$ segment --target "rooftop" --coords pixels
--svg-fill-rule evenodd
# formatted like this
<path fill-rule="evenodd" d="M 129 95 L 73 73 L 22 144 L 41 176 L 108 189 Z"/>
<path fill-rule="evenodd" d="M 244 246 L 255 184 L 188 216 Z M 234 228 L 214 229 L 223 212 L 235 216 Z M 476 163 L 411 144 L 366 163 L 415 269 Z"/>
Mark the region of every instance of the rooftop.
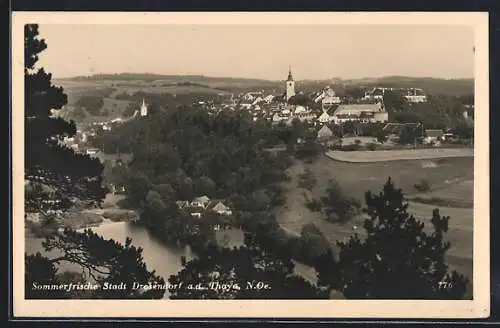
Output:
<path fill-rule="evenodd" d="M 383 111 L 383 109 L 381 103 L 377 103 L 375 104 L 353 104 L 339 105 L 334 114 L 335 115 L 359 115 L 363 112 L 378 112 Z"/>

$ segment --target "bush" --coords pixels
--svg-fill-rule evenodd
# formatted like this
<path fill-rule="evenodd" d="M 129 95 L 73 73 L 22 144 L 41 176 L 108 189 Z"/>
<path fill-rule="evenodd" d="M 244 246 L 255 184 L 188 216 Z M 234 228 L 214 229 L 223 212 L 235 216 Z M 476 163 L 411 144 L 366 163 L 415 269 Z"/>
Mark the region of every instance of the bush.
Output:
<path fill-rule="evenodd" d="M 340 220 L 339 216 L 336 213 L 333 212 L 329 213 L 326 217 L 326 221 L 332 223 L 338 223 Z"/>
<path fill-rule="evenodd" d="M 127 198 L 124 198 L 117 201 L 116 204 L 119 208 L 126 209 L 133 209 L 133 206 L 132 206 Z"/>
<path fill-rule="evenodd" d="M 114 222 L 127 221 L 133 221 L 138 219 L 138 214 L 134 211 L 107 211 L 102 213 L 102 217 L 103 217 L 110 220 Z"/>
<path fill-rule="evenodd" d="M 376 150 L 376 145 L 373 143 L 369 143 L 366 145 L 368 149 L 372 151 Z"/>
<path fill-rule="evenodd" d="M 430 190 L 430 183 L 426 180 L 422 179 L 420 182 L 420 183 L 415 184 L 414 187 L 418 192 L 426 192 Z"/>
<path fill-rule="evenodd" d="M 300 174 L 298 183 L 298 187 L 301 188 L 309 190 L 313 190 L 317 183 L 317 179 L 312 171 L 308 169 L 306 169 L 304 173 Z"/>
<path fill-rule="evenodd" d="M 308 209 L 313 212 L 320 212 L 322 208 L 322 205 L 320 201 L 316 199 L 311 199 L 313 200 L 306 200 L 306 204 L 305 204 Z"/>
<path fill-rule="evenodd" d="M 348 145 L 343 145 L 341 148 L 342 151 L 355 151 L 359 150 L 360 146 L 357 144 L 352 144 Z"/>

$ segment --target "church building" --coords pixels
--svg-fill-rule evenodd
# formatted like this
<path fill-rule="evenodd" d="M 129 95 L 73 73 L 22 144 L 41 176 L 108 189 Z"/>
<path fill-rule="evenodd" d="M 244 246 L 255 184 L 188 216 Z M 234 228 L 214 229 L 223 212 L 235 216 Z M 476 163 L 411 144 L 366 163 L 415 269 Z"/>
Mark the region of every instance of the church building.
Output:
<path fill-rule="evenodd" d="M 143 116 L 147 116 L 148 112 L 148 109 L 146 104 L 144 100 L 144 98 L 141 106 L 140 109 L 140 115 Z"/>
<path fill-rule="evenodd" d="M 286 83 L 286 101 L 288 101 L 291 97 L 295 95 L 295 82 L 292 75 L 291 66 L 289 66 L 289 72 L 288 77 Z"/>

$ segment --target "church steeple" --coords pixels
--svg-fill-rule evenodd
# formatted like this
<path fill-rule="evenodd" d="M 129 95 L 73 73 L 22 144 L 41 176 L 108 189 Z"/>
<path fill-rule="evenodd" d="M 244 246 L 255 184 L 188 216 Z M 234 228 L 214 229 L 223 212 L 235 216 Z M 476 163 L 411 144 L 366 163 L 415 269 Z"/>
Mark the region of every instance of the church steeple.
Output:
<path fill-rule="evenodd" d="M 144 99 L 143 97 L 143 101 L 142 104 L 140 108 L 140 115 L 143 116 L 147 116 L 148 114 L 148 109 Z"/>
<path fill-rule="evenodd" d="M 289 71 L 287 81 L 293 81 L 292 71 L 291 69 L 291 65 L 289 65 Z"/>
<path fill-rule="evenodd" d="M 288 77 L 286 83 L 286 100 L 288 101 L 291 97 L 295 95 L 295 82 L 293 78 L 291 69 L 291 65 L 289 65 L 289 72 Z"/>

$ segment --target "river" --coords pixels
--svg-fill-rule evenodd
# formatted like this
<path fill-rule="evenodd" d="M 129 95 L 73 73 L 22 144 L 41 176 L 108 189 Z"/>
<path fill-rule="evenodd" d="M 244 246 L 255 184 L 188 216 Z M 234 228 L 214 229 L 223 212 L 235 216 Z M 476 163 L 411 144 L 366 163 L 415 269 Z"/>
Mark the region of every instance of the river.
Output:
<path fill-rule="evenodd" d="M 123 244 L 128 236 L 132 239 L 132 244 L 143 249 L 142 255 L 147 266 L 148 270 L 155 270 L 157 274 L 163 277 L 166 281 L 170 275 L 178 273 L 182 267 L 181 262 L 181 257 L 193 258 L 193 254 L 188 246 L 182 248 L 170 247 L 164 244 L 150 234 L 144 227 L 126 222 L 105 222 L 99 226 L 90 228 L 96 233 L 107 239 L 113 239 Z M 44 239 L 31 239 L 26 244 L 26 252 L 31 253 L 44 251 L 41 244 Z M 74 270 L 78 267 L 65 263 L 59 268 L 63 270 Z M 54 251 L 47 255 L 55 256 Z M 165 298 L 168 298 L 168 290 L 165 294 Z"/>
<path fill-rule="evenodd" d="M 126 222 L 113 222 L 106 220 L 99 226 L 90 228 L 96 233 L 107 239 L 113 239 L 121 243 L 125 242 L 126 237 L 130 237 L 134 246 L 143 248 L 143 259 L 147 266 L 148 270 L 155 270 L 157 274 L 161 276 L 166 280 L 172 275 L 177 273 L 182 269 L 181 261 L 181 257 L 184 256 L 189 259 L 195 256 L 191 251 L 189 246 L 183 247 L 175 247 L 166 245 L 153 236 L 143 227 L 139 225 Z M 217 238 L 219 242 L 226 243 L 229 247 L 241 245 L 243 243 L 244 235 L 243 231 L 236 229 L 230 229 L 217 231 Z M 41 244 L 44 239 L 36 238 L 37 239 L 30 238 L 26 243 L 26 252 L 31 254 L 38 252 L 45 253 Z M 296 262 L 296 272 L 309 280 L 314 279 L 314 273 L 313 269 Z M 60 270 L 65 270 L 80 271 L 77 266 L 65 263 L 61 265 Z M 46 255 L 53 258 L 58 255 L 55 251 Z M 169 298 L 168 289 L 165 294 L 164 298 Z"/>

